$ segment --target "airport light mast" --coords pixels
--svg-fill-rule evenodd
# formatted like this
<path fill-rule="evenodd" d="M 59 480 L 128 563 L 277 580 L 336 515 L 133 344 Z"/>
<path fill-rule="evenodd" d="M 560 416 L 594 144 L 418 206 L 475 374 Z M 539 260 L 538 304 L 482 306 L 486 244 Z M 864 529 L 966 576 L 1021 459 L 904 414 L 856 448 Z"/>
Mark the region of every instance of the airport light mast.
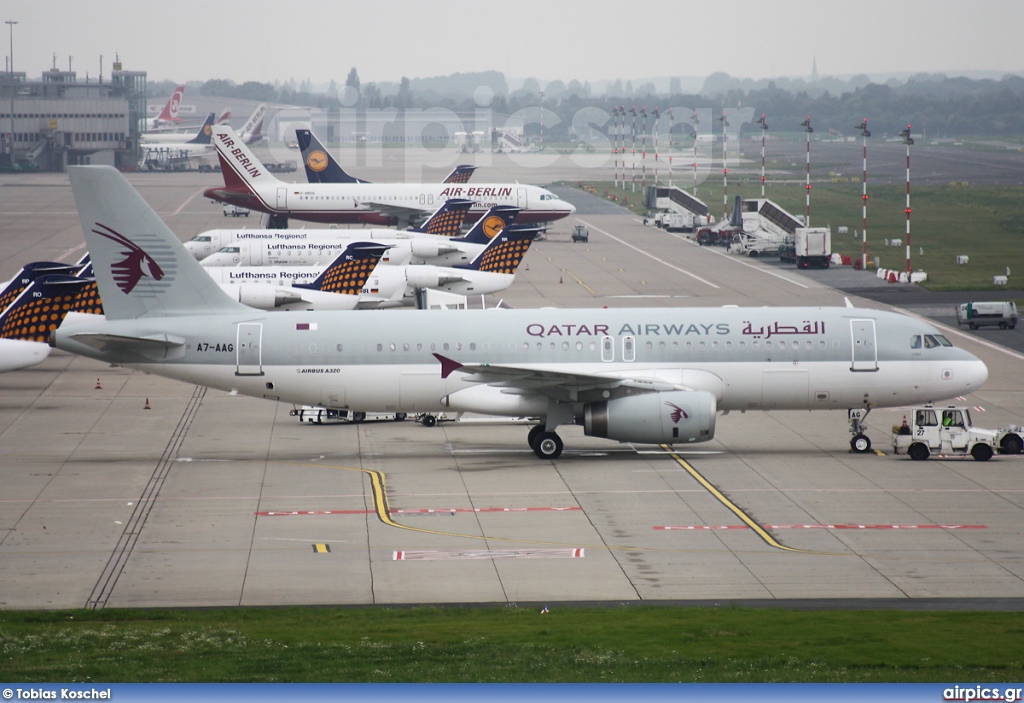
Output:
<path fill-rule="evenodd" d="M 910 253 L 911 249 L 910 232 L 911 209 L 910 202 L 910 146 L 914 144 L 914 140 L 911 137 L 911 126 L 909 123 L 906 129 L 898 134 L 903 138 L 903 142 L 906 146 L 906 204 L 905 208 L 906 220 L 906 270 L 909 282 L 911 272 Z"/>
<path fill-rule="evenodd" d="M 863 146 L 863 163 L 862 186 L 862 270 L 867 270 L 867 246 L 866 242 L 867 216 L 867 204 L 868 200 L 867 189 L 867 138 L 871 136 L 870 132 L 867 128 L 867 118 L 863 118 L 862 123 L 854 128 L 860 130 L 862 134 Z"/>
<path fill-rule="evenodd" d="M 767 128 L 766 117 L 763 112 L 761 116 L 757 122 L 760 126 L 762 135 L 761 144 L 761 159 L 762 163 L 761 176 L 761 199 L 765 200 L 765 184 L 766 180 L 765 173 L 765 136 Z"/>
<path fill-rule="evenodd" d="M 729 124 L 727 120 L 727 112 L 723 112 L 723 116 L 718 119 L 722 122 L 723 128 L 723 220 L 728 220 L 727 176 L 728 172 L 727 165 L 728 128 Z"/>
<path fill-rule="evenodd" d="M 814 131 L 810 124 L 810 115 L 806 120 L 799 125 L 803 126 L 807 135 L 806 150 L 806 181 L 805 185 L 806 193 L 806 201 L 805 220 L 804 227 L 810 227 L 810 194 L 811 190 L 810 177 L 810 134 Z"/>

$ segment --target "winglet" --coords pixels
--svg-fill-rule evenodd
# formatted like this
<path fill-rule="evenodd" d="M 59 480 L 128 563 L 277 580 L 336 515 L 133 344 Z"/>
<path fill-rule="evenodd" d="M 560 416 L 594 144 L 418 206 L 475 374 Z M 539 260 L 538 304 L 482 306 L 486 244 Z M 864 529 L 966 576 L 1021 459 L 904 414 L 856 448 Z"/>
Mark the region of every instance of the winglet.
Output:
<path fill-rule="evenodd" d="M 437 353 L 433 353 L 433 355 L 441 364 L 441 379 L 447 379 L 453 372 L 462 368 L 463 364 L 451 359 Z"/>
<path fill-rule="evenodd" d="M 851 302 L 849 298 L 844 296 L 844 298 L 845 304 L 847 308 L 853 308 L 855 307 Z"/>

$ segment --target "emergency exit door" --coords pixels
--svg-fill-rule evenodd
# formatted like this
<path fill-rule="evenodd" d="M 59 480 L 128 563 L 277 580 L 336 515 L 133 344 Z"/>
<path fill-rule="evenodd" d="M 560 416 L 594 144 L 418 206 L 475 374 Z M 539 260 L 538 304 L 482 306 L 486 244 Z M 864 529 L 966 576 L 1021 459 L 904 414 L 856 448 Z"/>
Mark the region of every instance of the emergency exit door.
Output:
<path fill-rule="evenodd" d="M 261 358 L 262 350 L 262 323 L 240 323 L 238 327 L 236 345 L 236 375 L 240 376 L 247 375 L 263 375 Z"/>
<path fill-rule="evenodd" d="M 851 371 L 858 372 L 878 371 L 877 356 L 877 345 L 875 321 L 868 319 L 851 319 L 852 360 Z"/>

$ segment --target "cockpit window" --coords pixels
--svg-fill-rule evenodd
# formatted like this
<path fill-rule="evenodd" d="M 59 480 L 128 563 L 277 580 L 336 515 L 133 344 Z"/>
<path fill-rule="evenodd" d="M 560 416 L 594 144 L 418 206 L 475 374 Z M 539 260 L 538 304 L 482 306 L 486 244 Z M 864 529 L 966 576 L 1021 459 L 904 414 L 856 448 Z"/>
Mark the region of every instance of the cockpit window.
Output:
<path fill-rule="evenodd" d="M 542 201 L 547 200 L 557 200 L 559 196 L 549 193 L 542 193 L 539 199 Z"/>
<path fill-rule="evenodd" d="M 237 247 L 224 247 L 220 249 L 218 253 L 226 253 L 231 254 L 240 253 L 240 248 L 236 246 Z"/>
<path fill-rule="evenodd" d="M 937 340 L 934 335 L 929 334 L 923 336 L 925 348 L 929 349 L 941 346 Z"/>
<path fill-rule="evenodd" d="M 943 346 L 952 347 L 953 345 L 946 337 L 942 335 L 937 334 L 933 335 L 938 342 Z"/>
<path fill-rule="evenodd" d="M 920 335 L 912 335 L 910 339 L 910 347 L 913 349 L 920 349 L 922 345 L 922 339 Z"/>
<path fill-rule="evenodd" d="M 212 237 L 208 235 L 205 236 L 201 235 L 196 235 L 191 241 L 198 242 L 212 242 Z"/>

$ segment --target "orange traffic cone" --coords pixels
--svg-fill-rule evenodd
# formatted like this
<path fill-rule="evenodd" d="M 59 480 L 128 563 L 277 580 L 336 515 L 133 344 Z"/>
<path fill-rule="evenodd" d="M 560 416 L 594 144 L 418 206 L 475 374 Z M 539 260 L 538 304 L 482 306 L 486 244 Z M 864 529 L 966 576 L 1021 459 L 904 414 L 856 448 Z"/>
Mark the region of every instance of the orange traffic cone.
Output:
<path fill-rule="evenodd" d="M 99 377 L 98 379 L 97 377 L 97 381 L 94 389 L 102 389 L 102 388 Z"/>
<path fill-rule="evenodd" d="M 147 397 L 145 401 L 144 410 L 150 410 L 151 408 L 150 403 L 148 397 Z"/>

